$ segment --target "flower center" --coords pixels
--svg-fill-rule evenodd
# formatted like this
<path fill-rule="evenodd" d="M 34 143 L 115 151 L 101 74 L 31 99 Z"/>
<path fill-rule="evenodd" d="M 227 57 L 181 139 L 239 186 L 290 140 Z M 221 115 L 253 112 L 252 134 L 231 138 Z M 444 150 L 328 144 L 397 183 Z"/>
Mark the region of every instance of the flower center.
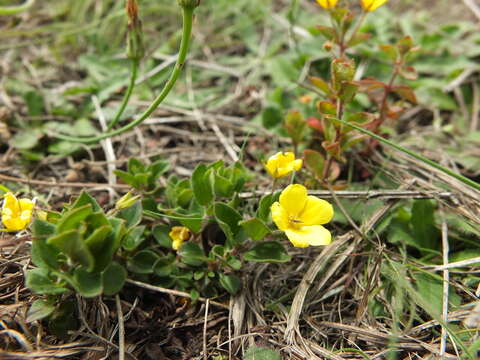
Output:
<path fill-rule="evenodd" d="M 298 229 L 302 227 L 303 226 L 303 222 L 290 216 L 289 217 L 289 225 L 293 228 Z"/>

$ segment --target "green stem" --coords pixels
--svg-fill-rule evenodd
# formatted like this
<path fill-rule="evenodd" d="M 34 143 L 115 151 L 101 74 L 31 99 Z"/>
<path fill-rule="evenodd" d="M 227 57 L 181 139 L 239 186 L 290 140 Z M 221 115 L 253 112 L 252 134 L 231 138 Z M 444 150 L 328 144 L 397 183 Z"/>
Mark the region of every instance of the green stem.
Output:
<path fill-rule="evenodd" d="M 124 112 L 127 106 L 131 96 L 134 89 L 138 71 L 139 61 L 133 58 L 132 62 L 130 82 L 126 92 L 123 99 L 122 103 L 116 114 L 114 118 L 109 125 L 107 129 L 109 131 L 117 124 Z"/>
<path fill-rule="evenodd" d="M 347 122 L 341 119 L 336 119 L 345 125 L 354 128 L 354 129 L 374 138 L 383 143 L 390 146 L 399 151 L 409 155 L 414 158 L 425 163 L 450 176 L 475 189 L 480 191 L 480 184 L 476 182 L 471 180 L 466 177 L 451 170 L 425 157 L 405 148 L 390 141 L 368 130 L 362 128 L 358 126 Z"/>
<path fill-rule="evenodd" d="M 27 0 L 24 4 L 15 6 L 8 6 L 0 7 L 0 15 L 11 15 L 19 13 L 25 11 L 31 7 L 34 4 L 35 0 Z"/>
<path fill-rule="evenodd" d="M 183 31 L 182 38 L 177 60 L 169 79 L 160 93 L 150 106 L 145 111 L 140 117 L 128 124 L 116 130 L 111 131 L 95 137 L 73 137 L 60 134 L 51 134 L 51 136 L 68 141 L 82 143 L 96 143 L 107 138 L 118 135 L 130 130 L 138 125 L 148 118 L 164 100 L 170 92 L 178 79 L 184 66 L 191 38 L 193 18 L 194 8 L 184 7 L 183 10 Z"/>

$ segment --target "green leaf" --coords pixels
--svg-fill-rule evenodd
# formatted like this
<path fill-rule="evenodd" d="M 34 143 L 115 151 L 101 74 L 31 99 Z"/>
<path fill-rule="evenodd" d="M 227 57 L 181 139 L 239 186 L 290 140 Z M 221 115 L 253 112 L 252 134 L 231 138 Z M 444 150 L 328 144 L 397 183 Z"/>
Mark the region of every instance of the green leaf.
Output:
<path fill-rule="evenodd" d="M 158 160 L 149 166 L 148 169 L 153 179 L 155 180 L 168 171 L 170 167 L 170 163 L 168 161 L 162 160 Z"/>
<path fill-rule="evenodd" d="M 348 45 L 348 47 L 352 47 L 364 42 L 370 39 L 371 38 L 371 34 L 363 33 L 357 33 L 349 40 Z"/>
<path fill-rule="evenodd" d="M 155 265 L 160 258 L 158 254 L 151 250 L 143 250 L 138 252 L 135 256 L 128 261 L 128 267 L 132 272 L 140 274 L 149 274 L 153 273 Z"/>
<path fill-rule="evenodd" d="M 128 162 L 127 167 L 128 172 L 134 175 L 137 173 L 141 173 L 145 172 L 146 168 L 144 163 L 139 160 L 135 158 L 130 158 Z"/>
<path fill-rule="evenodd" d="M 112 227 L 109 225 L 105 225 L 96 229 L 85 241 L 85 243 L 91 252 L 93 254 L 94 254 L 102 249 L 104 245 L 104 243 L 107 239 L 108 235 L 112 233 Z"/>
<path fill-rule="evenodd" d="M 318 77 L 310 77 L 309 79 L 314 86 L 318 89 L 322 91 L 323 93 L 328 94 L 330 93 L 330 87 L 328 83 L 324 80 Z"/>
<path fill-rule="evenodd" d="M 51 278 L 49 271 L 43 268 L 35 268 L 37 269 L 28 270 L 26 273 L 26 286 L 35 293 L 39 294 L 54 295 L 63 293 L 69 290 L 64 287 Z"/>
<path fill-rule="evenodd" d="M 244 253 L 243 256 L 246 261 L 278 263 L 287 262 L 291 260 L 291 256 L 288 255 L 285 249 L 279 242 L 273 241 L 269 241 L 267 242 L 263 242 L 257 245 L 250 250 Z"/>
<path fill-rule="evenodd" d="M 38 143 L 41 137 L 43 136 L 41 131 L 37 129 L 31 129 L 27 130 L 22 130 L 17 133 L 11 140 L 11 144 L 14 148 L 22 150 L 26 150 L 34 148 Z"/>
<path fill-rule="evenodd" d="M 56 308 L 54 302 L 49 300 L 36 300 L 31 306 L 28 312 L 26 321 L 29 323 L 34 321 L 43 319 L 49 316 Z"/>
<path fill-rule="evenodd" d="M 229 256 L 226 262 L 233 270 L 240 270 L 242 265 L 242 263 L 237 257 L 233 256 Z"/>
<path fill-rule="evenodd" d="M 145 231 L 146 226 L 138 226 L 131 229 L 130 230 L 126 236 L 123 241 L 123 248 L 128 251 L 131 251 L 136 249 L 145 239 L 143 235 Z"/>
<path fill-rule="evenodd" d="M 133 205 L 128 208 L 122 210 L 117 213 L 117 217 L 126 221 L 125 225 L 128 229 L 137 225 L 141 222 L 142 217 L 143 207 L 141 201 L 138 201 Z"/>
<path fill-rule="evenodd" d="M 75 202 L 72 206 L 71 208 L 78 208 L 86 205 L 89 204 L 92 206 L 92 211 L 97 212 L 102 211 L 101 207 L 95 199 L 85 191 L 82 191 L 82 192 Z"/>
<path fill-rule="evenodd" d="M 240 290 L 241 286 L 241 281 L 238 277 L 231 275 L 219 274 L 219 280 L 221 285 L 232 295 L 234 295 Z"/>
<path fill-rule="evenodd" d="M 56 229 L 55 225 L 49 222 L 35 218 L 34 219 L 32 225 L 32 232 L 35 238 L 43 238 L 48 237 L 54 234 Z"/>
<path fill-rule="evenodd" d="M 80 223 L 93 213 L 91 204 L 87 204 L 80 207 L 76 207 L 67 212 L 63 214 L 61 219 L 57 225 L 57 232 L 60 233 L 67 231 L 75 230 L 79 228 Z"/>
<path fill-rule="evenodd" d="M 154 227 L 152 231 L 154 237 L 158 244 L 163 247 L 168 248 L 172 248 L 172 240 L 169 235 L 170 231 L 171 231 L 171 227 L 163 224 L 159 224 Z"/>
<path fill-rule="evenodd" d="M 332 27 L 325 26 L 321 25 L 317 25 L 315 29 L 317 33 L 321 35 L 326 39 L 331 41 L 335 39 L 336 37 L 336 32 L 334 28 Z"/>
<path fill-rule="evenodd" d="M 416 287 L 420 295 L 426 303 L 430 304 L 433 310 L 438 314 L 442 314 L 443 298 L 443 285 L 442 280 L 436 278 L 425 273 L 415 273 L 414 275 Z M 461 304 L 461 297 L 455 293 L 451 286 L 449 289 L 449 301 L 450 307 L 453 307 L 452 311 Z"/>
<path fill-rule="evenodd" d="M 262 113 L 262 122 L 263 126 L 267 129 L 270 129 L 275 127 L 279 125 L 283 122 L 283 115 L 281 111 L 281 110 L 276 107 L 272 106 L 269 106 L 264 109 Z"/>
<path fill-rule="evenodd" d="M 439 236 L 439 232 L 435 225 L 434 213 L 435 209 L 434 204 L 431 200 L 416 200 L 413 205 L 412 210 L 412 216 L 411 220 L 414 238 L 416 239 L 420 247 L 435 250 L 440 248 Z"/>
<path fill-rule="evenodd" d="M 203 222 L 202 214 L 195 214 L 191 217 L 176 217 L 177 220 L 184 226 L 188 228 L 194 233 L 198 233 L 201 231 Z"/>
<path fill-rule="evenodd" d="M 75 288 L 81 296 L 88 297 L 93 297 L 97 296 L 101 294 L 103 289 L 102 282 L 102 277 L 100 273 L 90 272 L 85 269 L 81 267 L 74 270 L 73 279 L 73 284 Z"/>
<path fill-rule="evenodd" d="M 226 198 L 232 197 L 235 189 L 234 188 L 234 184 L 228 179 L 220 175 L 216 174 L 215 174 L 211 177 L 213 178 L 214 190 L 216 195 L 220 197 L 228 197 Z"/>
<path fill-rule="evenodd" d="M 240 224 L 245 231 L 248 236 L 253 240 L 256 241 L 262 240 L 265 236 L 271 232 L 271 231 L 266 225 L 263 221 L 258 218 L 254 218 L 240 222 Z"/>
<path fill-rule="evenodd" d="M 214 215 L 220 226 L 230 242 L 233 242 L 235 237 L 238 233 L 240 229 L 239 223 L 242 219 L 242 216 L 234 209 L 228 205 L 223 203 L 215 203 L 214 208 Z"/>
<path fill-rule="evenodd" d="M 279 194 L 278 192 L 274 194 L 269 194 L 262 197 L 260 201 L 259 206 L 257 210 L 256 215 L 259 219 L 265 222 L 268 222 L 270 215 L 271 210 L 270 209 L 273 203 L 277 201 L 278 201 Z"/>
<path fill-rule="evenodd" d="M 246 352 L 244 356 L 243 360 L 282 360 L 281 355 L 274 351 L 270 349 L 264 347 L 260 347 L 254 346 L 255 347 L 250 347 Z"/>
<path fill-rule="evenodd" d="M 102 274 L 103 293 L 108 296 L 113 295 L 119 292 L 123 287 L 125 283 L 127 277 L 127 273 L 123 266 L 113 261 L 104 271 Z"/>
<path fill-rule="evenodd" d="M 92 270 L 94 265 L 94 261 L 93 257 L 85 243 L 81 237 L 79 231 L 75 230 L 70 230 L 48 239 L 47 243 L 54 246 L 69 257 L 72 261 L 78 263 L 91 270 Z"/>
<path fill-rule="evenodd" d="M 197 166 L 192 174 L 191 182 L 191 186 L 196 200 L 200 205 L 205 206 L 209 205 L 212 201 L 214 196 L 213 195 L 212 185 L 211 184 L 207 173 L 208 169 L 206 165 L 202 164 Z"/>
<path fill-rule="evenodd" d="M 170 254 L 164 257 L 159 259 L 155 265 L 154 269 L 154 273 L 156 276 L 163 277 L 167 277 L 171 275 L 175 268 L 175 257 L 174 255 L 170 253 Z"/>
<path fill-rule="evenodd" d="M 139 188 L 139 187 L 136 181 L 135 176 L 127 172 L 120 170 L 114 170 L 114 174 L 119 178 L 125 183 L 135 188 Z"/>
<path fill-rule="evenodd" d="M 181 261 L 187 265 L 196 266 L 202 265 L 207 259 L 201 247 L 197 243 L 191 242 L 184 242 L 181 246 L 177 254 L 181 257 Z"/>
<path fill-rule="evenodd" d="M 28 114 L 31 116 L 39 116 L 43 114 L 44 114 L 44 101 L 43 97 L 41 93 L 36 91 L 28 91 L 23 96 L 26 102 L 28 110 Z"/>
<path fill-rule="evenodd" d="M 323 174 L 325 162 L 325 160 L 324 156 L 320 153 L 314 150 L 306 149 L 304 152 L 304 157 L 305 165 L 309 171 L 310 171 L 318 178 L 323 179 L 324 175 Z"/>
<path fill-rule="evenodd" d="M 42 268 L 51 269 L 55 270 L 59 268 L 58 258 L 59 252 L 54 246 L 47 244 L 46 240 L 42 238 L 35 238 L 32 242 L 31 254 L 32 262 L 37 266 Z"/>

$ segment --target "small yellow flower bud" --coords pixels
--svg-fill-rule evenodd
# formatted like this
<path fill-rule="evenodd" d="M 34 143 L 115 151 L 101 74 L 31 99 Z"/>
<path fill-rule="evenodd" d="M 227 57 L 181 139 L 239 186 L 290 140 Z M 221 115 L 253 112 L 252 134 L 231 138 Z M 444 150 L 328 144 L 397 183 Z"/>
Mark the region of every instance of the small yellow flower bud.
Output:
<path fill-rule="evenodd" d="M 172 247 L 174 250 L 178 250 L 183 243 L 185 241 L 189 239 L 191 235 L 191 234 L 190 230 L 186 227 L 180 226 L 174 226 L 170 232 L 169 235 L 172 240 Z"/>

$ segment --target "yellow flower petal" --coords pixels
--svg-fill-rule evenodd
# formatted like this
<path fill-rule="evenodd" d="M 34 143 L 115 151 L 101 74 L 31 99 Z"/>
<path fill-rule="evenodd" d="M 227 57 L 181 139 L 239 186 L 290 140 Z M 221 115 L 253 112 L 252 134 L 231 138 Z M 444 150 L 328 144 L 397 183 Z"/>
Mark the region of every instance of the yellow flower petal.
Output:
<path fill-rule="evenodd" d="M 4 197 L 4 201 L 2 210 L 8 209 L 14 214 L 18 213 L 20 210 L 19 202 L 18 201 L 16 197 L 11 193 L 6 193 Z"/>
<path fill-rule="evenodd" d="M 320 225 L 313 226 L 305 226 L 298 229 L 289 229 L 284 232 L 295 247 L 304 248 L 310 246 L 315 246 L 326 245 L 330 244 L 332 239 L 331 234 L 327 229 Z"/>
<path fill-rule="evenodd" d="M 302 225 L 318 225 L 325 224 L 331 221 L 333 217 L 334 213 L 332 205 L 328 202 L 324 200 L 318 198 L 314 196 L 309 196 L 305 207 L 300 214 L 298 219 Z"/>
<path fill-rule="evenodd" d="M 279 229 L 283 231 L 289 228 L 289 220 L 287 211 L 282 206 L 279 202 L 275 202 L 271 207 L 271 212 L 272 218 L 275 223 Z"/>
<path fill-rule="evenodd" d="M 293 162 L 293 167 L 295 171 L 299 171 L 301 168 L 303 164 L 303 160 L 302 159 L 298 159 Z"/>
<path fill-rule="evenodd" d="M 2 221 L 6 228 L 10 231 L 19 231 L 25 229 L 29 222 L 19 217 L 2 217 Z"/>
<path fill-rule="evenodd" d="M 24 198 L 19 200 L 19 204 L 21 211 L 30 210 L 32 210 L 36 202 L 28 199 L 24 199 Z"/>
<path fill-rule="evenodd" d="M 287 212 L 289 217 L 296 219 L 298 215 L 305 207 L 307 200 L 307 189 L 302 185 L 296 184 L 292 184 L 285 188 L 282 192 L 280 196 L 279 201 L 281 205 Z"/>
<path fill-rule="evenodd" d="M 178 250 L 181 246 L 183 243 L 184 242 L 180 240 L 176 240 L 172 242 L 172 247 L 174 250 Z"/>
<path fill-rule="evenodd" d="M 387 0 L 360 0 L 362 6 L 365 11 L 373 11 L 375 10 L 389 1 Z"/>
<path fill-rule="evenodd" d="M 329 9 L 335 7 L 338 1 L 339 0 L 317 0 L 317 3 L 321 6 L 326 9 Z"/>

